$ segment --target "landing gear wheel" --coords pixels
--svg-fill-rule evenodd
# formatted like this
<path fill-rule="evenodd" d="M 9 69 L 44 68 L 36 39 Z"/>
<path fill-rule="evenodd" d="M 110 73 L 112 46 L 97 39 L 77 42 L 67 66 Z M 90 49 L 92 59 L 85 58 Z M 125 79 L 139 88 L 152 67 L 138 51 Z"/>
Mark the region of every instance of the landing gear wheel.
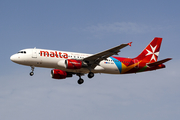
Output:
<path fill-rule="evenodd" d="M 33 70 L 34 72 L 34 66 L 31 66 L 31 68 L 32 72 L 30 72 L 30 76 L 33 76 L 34 74 Z"/>
<path fill-rule="evenodd" d="M 88 77 L 89 78 L 93 78 L 94 77 L 94 73 L 93 72 L 89 72 Z"/>
<path fill-rule="evenodd" d="M 85 81 L 83 79 L 79 79 L 77 82 L 79 83 L 77 84 L 81 84 Z"/>
<path fill-rule="evenodd" d="M 33 76 L 35 74 L 32 72 L 30 72 L 30 76 Z"/>

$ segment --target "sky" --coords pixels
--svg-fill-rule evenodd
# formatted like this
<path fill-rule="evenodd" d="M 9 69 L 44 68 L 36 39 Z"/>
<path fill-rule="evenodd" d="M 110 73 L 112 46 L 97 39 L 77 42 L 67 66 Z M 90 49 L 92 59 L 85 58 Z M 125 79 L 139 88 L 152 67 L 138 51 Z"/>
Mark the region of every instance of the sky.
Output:
<path fill-rule="evenodd" d="M 43 120 L 47 120 L 52 119 L 57 120 L 61 119 L 72 120 L 97 120 L 101 119 L 105 120 L 114 119 L 130 120 L 134 119 L 143 120 L 158 120 L 160 119 L 167 120 L 171 119 L 176 120 L 180 119 L 180 76 L 179 72 L 180 64 L 179 46 L 180 42 L 180 20 L 179 7 L 180 1 L 174 0 L 147 0 L 93 0 L 88 1 L 80 0 L 15 0 L 0 0 L 0 48 L 1 52 L 0 75 L 0 119 L 5 120 L 10 120 L 14 119 L 23 120 L 30 120 L 34 119 Z M 102 74 L 95 74 L 95 78 L 89 79 L 86 75 L 82 77 L 85 81 L 82 85 L 77 85 L 78 76 L 61 80 L 55 80 L 50 77 L 50 69 L 46 68 L 35 68 L 35 73 L 33 77 L 28 75 L 32 68 L 26 66 L 18 65 L 9 60 L 10 56 L 25 48 L 38 48 L 77 52 L 94 54 L 118 45 L 125 43 L 133 42 L 131 47 L 127 47 L 122 49 L 118 56 L 121 57 L 136 57 L 150 42 L 155 37 L 162 37 L 163 39 L 159 56 L 159 60 L 166 58 L 174 58 L 166 64 L 166 68 L 161 70 L 154 71 L 135 74 L 120 75 Z"/>

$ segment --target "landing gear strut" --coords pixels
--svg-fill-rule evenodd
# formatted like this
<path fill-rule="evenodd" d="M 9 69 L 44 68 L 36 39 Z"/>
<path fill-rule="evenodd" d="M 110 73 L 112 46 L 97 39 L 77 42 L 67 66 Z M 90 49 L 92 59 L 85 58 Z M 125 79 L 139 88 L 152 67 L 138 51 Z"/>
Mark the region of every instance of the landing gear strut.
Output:
<path fill-rule="evenodd" d="M 33 70 L 34 72 L 34 67 L 32 65 L 31 68 L 32 72 L 30 72 L 30 76 L 33 76 L 34 74 Z"/>
<path fill-rule="evenodd" d="M 81 74 L 77 74 L 79 77 L 79 81 L 78 79 L 77 83 L 80 84 L 84 83 L 84 81 L 81 77 Z"/>

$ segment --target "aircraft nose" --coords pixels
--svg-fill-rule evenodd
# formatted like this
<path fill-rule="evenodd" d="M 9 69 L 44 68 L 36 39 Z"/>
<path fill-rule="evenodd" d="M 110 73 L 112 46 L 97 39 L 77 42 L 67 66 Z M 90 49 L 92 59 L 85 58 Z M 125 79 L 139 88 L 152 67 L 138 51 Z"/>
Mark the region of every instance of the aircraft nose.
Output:
<path fill-rule="evenodd" d="M 11 56 L 10 59 L 11 61 L 15 63 L 22 64 L 26 61 L 25 60 L 22 56 L 18 54 L 15 54 Z"/>
<path fill-rule="evenodd" d="M 10 58 L 11 61 L 15 62 L 16 60 L 15 54 L 14 56 L 13 54 Z"/>
<path fill-rule="evenodd" d="M 18 58 L 21 58 L 16 55 L 17 54 L 15 54 L 11 56 L 10 59 L 12 61 L 16 63 L 20 61 L 20 59 Z"/>

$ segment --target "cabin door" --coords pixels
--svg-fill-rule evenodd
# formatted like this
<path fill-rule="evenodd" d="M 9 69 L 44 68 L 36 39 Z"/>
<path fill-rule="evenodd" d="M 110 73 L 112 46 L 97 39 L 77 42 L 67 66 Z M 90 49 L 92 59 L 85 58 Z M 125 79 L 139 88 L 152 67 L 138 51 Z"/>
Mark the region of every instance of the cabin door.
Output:
<path fill-rule="evenodd" d="M 37 51 L 35 47 L 32 51 L 32 58 L 37 58 Z"/>

